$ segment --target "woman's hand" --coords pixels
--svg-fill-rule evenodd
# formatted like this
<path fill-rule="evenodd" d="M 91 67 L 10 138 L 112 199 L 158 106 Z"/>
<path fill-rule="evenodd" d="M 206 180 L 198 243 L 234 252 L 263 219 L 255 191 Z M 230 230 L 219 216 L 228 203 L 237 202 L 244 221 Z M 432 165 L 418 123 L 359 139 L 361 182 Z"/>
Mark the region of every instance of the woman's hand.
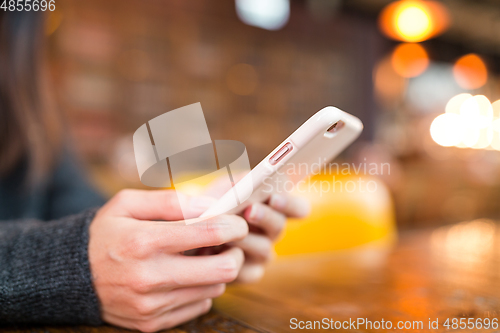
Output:
<path fill-rule="evenodd" d="M 253 282 L 258 280 L 263 276 L 266 263 L 273 257 L 273 243 L 280 235 L 285 225 L 287 217 L 292 217 L 299 218 L 307 216 L 310 210 L 309 202 L 305 199 L 297 196 L 284 195 L 280 194 L 272 194 L 267 203 L 257 203 L 250 206 L 244 211 L 243 216 L 250 225 L 250 233 L 242 240 L 230 244 L 241 248 L 244 252 L 245 256 L 245 260 L 237 279 L 238 282 Z"/>
<path fill-rule="evenodd" d="M 184 222 L 155 222 L 154 220 L 176 221 L 184 219 L 174 191 L 154 191 L 126 190 L 119 193 L 98 211 L 90 227 L 89 258 L 94 285 L 101 304 L 102 317 L 106 322 L 128 328 L 151 332 L 172 327 L 207 312 L 211 306 L 211 299 L 219 296 L 224 292 L 225 284 L 236 279 L 244 260 L 244 253 L 239 247 L 234 247 L 215 255 L 205 256 L 184 256 L 182 252 L 190 249 L 219 245 L 230 242 L 238 242 L 248 235 L 248 226 L 243 218 L 233 215 L 223 215 L 186 226 Z M 183 198 L 190 201 L 191 215 L 196 217 L 207 208 L 211 201 L 203 198 Z M 266 209 L 265 214 L 279 214 L 276 212 L 272 213 Z M 269 219 L 264 217 L 260 223 Z"/>

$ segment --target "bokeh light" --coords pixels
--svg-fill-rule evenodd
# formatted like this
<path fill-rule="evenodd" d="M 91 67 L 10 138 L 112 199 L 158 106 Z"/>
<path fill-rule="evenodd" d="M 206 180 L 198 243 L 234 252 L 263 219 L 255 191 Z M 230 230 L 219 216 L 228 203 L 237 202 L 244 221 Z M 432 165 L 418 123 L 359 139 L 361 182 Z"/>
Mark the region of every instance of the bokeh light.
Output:
<path fill-rule="evenodd" d="M 498 100 L 492 103 L 493 117 L 496 118 L 500 118 L 500 100 Z"/>
<path fill-rule="evenodd" d="M 452 65 L 447 63 L 430 61 L 429 65 L 422 74 L 408 80 L 408 90 L 405 96 L 406 100 L 411 106 L 412 112 L 417 112 L 423 114 L 434 113 L 438 110 L 443 110 L 450 99 L 464 90 L 459 87 L 454 78 L 452 69 Z"/>
<path fill-rule="evenodd" d="M 480 127 L 479 124 L 479 118 L 480 114 L 479 105 L 474 97 L 473 97 L 466 100 L 461 104 L 460 109 L 460 115 L 469 126 L 467 127 L 477 129 Z"/>
<path fill-rule="evenodd" d="M 460 114 L 466 123 L 470 126 L 478 129 L 482 129 L 488 127 L 491 123 L 493 119 L 493 110 L 491 104 L 487 98 L 483 95 L 479 95 L 472 97 L 465 100 L 460 107 Z"/>
<path fill-rule="evenodd" d="M 488 149 L 500 149 L 500 120 L 499 116 L 500 110 L 495 110 L 500 107 L 500 103 L 496 102 L 492 105 L 486 96 L 482 95 L 473 96 L 469 94 L 463 93 L 455 96 L 450 99 L 446 106 L 445 113 L 437 116 L 431 125 L 431 136 L 436 143 L 442 146 L 455 146 L 461 148 Z"/>
<path fill-rule="evenodd" d="M 486 84 L 488 76 L 487 68 L 484 62 L 478 55 L 474 54 L 467 54 L 458 59 L 455 64 L 453 70 L 455 78 L 457 82 L 462 88 L 471 90 L 479 88 Z"/>
<path fill-rule="evenodd" d="M 478 122 L 478 126 L 481 130 L 490 126 L 493 120 L 493 110 L 492 105 L 488 98 L 486 96 L 482 95 L 477 95 L 473 97 L 475 98 L 474 99 L 477 104 L 479 111 Z"/>
<path fill-rule="evenodd" d="M 460 109 L 463 102 L 472 97 L 472 95 L 467 93 L 461 93 L 451 98 L 446 105 L 445 112 L 447 113 L 451 113 L 460 114 Z"/>
<path fill-rule="evenodd" d="M 486 127 L 488 128 L 483 128 L 479 130 L 479 136 L 472 148 L 477 149 L 484 149 L 490 146 L 491 143 L 493 138 L 493 130 L 491 126 Z"/>
<path fill-rule="evenodd" d="M 407 82 L 408 80 L 401 76 L 395 71 L 393 66 L 392 66 L 390 57 L 385 57 L 378 63 L 373 72 L 373 79 L 375 91 L 377 95 L 383 102 L 387 102 L 391 101 L 398 100 L 403 97 L 407 87 Z"/>
<path fill-rule="evenodd" d="M 246 24 L 269 30 L 277 30 L 282 28 L 288 21 L 290 14 L 290 5 L 289 0 L 236 0 L 236 11 L 239 18 Z"/>
<path fill-rule="evenodd" d="M 399 32 L 408 39 L 413 40 L 420 39 L 421 37 L 430 33 L 432 24 L 431 23 L 431 19 L 428 13 L 424 9 L 419 6 L 411 5 L 401 10 L 401 11 L 397 17 L 396 26 Z"/>
<path fill-rule="evenodd" d="M 463 144 L 458 147 L 466 147 L 470 148 L 474 146 L 479 140 L 481 134 L 479 129 L 472 127 L 468 127 L 463 131 L 462 136 L 461 144 Z"/>
<path fill-rule="evenodd" d="M 493 131 L 492 135 L 491 148 L 495 149 L 500 151 L 500 100 L 498 100 L 493 103 L 492 102 L 493 116 L 494 119 L 491 126 Z"/>
<path fill-rule="evenodd" d="M 437 250 L 436 254 L 440 256 L 445 255 L 447 259 L 456 263 L 470 271 L 476 272 L 473 268 L 477 269 L 478 266 L 485 264 L 485 257 L 489 256 L 496 250 L 495 243 L 496 226 L 493 221 L 485 219 L 468 221 L 457 224 L 451 227 L 436 229 L 431 236 L 431 245 Z"/>
<path fill-rule="evenodd" d="M 393 39 L 408 42 L 421 42 L 437 35 L 443 32 L 449 26 L 449 16 L 447 10 L 441 3 L 434 1 L 395 1 L 386 6 L 381 13 L 379 19 L 379 24 L 381 29 L 384 34 Z"/>
<path fill-rule="evenodd" d="M 423 73 L 427 68 L 429 64 L 429 58 L 427 53 L 425 49 L 420 44 L 412 43 L 404 43 L 397 46 L 394 51 L 391 58 L 392 65 L 396 73 L 397 73 L 403 77 L 408 78 L 415 77 Z"/>
<path fill-rule="evenodd" d="M 459 115 L 448 113 L 444 113 L 446 114 L 441 114 L 436 117 L 431 124 L 430 129 L 431 136 L 435 142 L 442 146 L 447 147 L 454 146 L 460 143 L 462 139 L 464 133 L 463 129 L 464 125 Z"/>

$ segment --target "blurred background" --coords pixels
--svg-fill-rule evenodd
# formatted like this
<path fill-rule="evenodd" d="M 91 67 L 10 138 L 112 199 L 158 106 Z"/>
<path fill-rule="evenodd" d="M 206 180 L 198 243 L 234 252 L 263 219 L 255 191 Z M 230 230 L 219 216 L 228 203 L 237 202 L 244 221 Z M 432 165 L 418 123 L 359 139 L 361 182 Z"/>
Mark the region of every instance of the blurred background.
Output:
<path fill-rule="evenodd" d="M 500 4 L 494 0 L 409 1 L 370 0 L 133 0 L 81 1 L 57 0 L 57 10 L 48 14 L 47 31 L 49 36 L 51 68 L 60 105 L 69 125 L 68 132 L 80 158 L 88 167 L 92 180 L 108 196 L 125 187 L 141 187 L 133 155 L 132 134 L 143 123 L 163 113 L 192 103 L 201 102 L 212 138 L 237 140 L 246 144 L 252 167 L 310 116 L 325 106 L 334 105 L 360 118 L 366 127 L 362 135 L 343 155 L 340 162 L 390 163 L 390 173 L 379 174 L 376 179 L 388 192 L 387 206 L 400 229 L 428 227 L 478 218 L 498 218 L 500 214 L 500 110 L 500 71 Z"/>

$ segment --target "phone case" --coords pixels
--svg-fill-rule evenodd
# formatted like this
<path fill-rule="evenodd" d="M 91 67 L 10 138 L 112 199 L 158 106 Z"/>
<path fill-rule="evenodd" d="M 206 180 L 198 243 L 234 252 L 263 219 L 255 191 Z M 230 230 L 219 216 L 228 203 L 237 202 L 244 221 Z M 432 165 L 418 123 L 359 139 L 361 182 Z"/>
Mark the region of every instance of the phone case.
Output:
<path fill-rule="evenodd" d="M 358 118 L 332 106 L 328 106 L 319 111 L 311 117 L 295 131 L 234 186 L 251 183 L 253 190 L 247 199 L 236 207 L 228 207 L 228 198 L 233 196 L 231 189 L 200 217 L 205 217 L 228 213 L 236 214 L 241 212 L 252 203 L 266 201 L 272 193 L 278 193 L 282 191 L 290 192 L 297 183 L 309 175 L 319 173 L 324 166 L 338 155 L 359 136 L 363 128 L 363 124 Z"/>

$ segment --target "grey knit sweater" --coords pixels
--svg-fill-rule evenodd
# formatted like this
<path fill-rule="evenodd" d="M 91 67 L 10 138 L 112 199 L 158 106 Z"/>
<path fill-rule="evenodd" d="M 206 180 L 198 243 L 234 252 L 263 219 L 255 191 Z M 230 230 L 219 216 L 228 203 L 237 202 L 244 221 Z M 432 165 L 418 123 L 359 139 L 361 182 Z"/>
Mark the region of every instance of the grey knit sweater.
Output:
<path fill-rule="evenodd" d="M 23 183 L 25 171 L 23 167 L 17 168 L 13 174 L 0 181 L 0 326 L 19 324 L 58 324 L 73 325 L 82 324 L 97 325 L 101 323 L 98 300 L 93 288 L 88 259 L 88 227 L 94 216 L 96 210 L 88 208 L 104 203 L 102 198 L 91 189 L 74 163 L 67 155 L 64 155 L 54 173 L 35 189 L 27 190 Z"/>

